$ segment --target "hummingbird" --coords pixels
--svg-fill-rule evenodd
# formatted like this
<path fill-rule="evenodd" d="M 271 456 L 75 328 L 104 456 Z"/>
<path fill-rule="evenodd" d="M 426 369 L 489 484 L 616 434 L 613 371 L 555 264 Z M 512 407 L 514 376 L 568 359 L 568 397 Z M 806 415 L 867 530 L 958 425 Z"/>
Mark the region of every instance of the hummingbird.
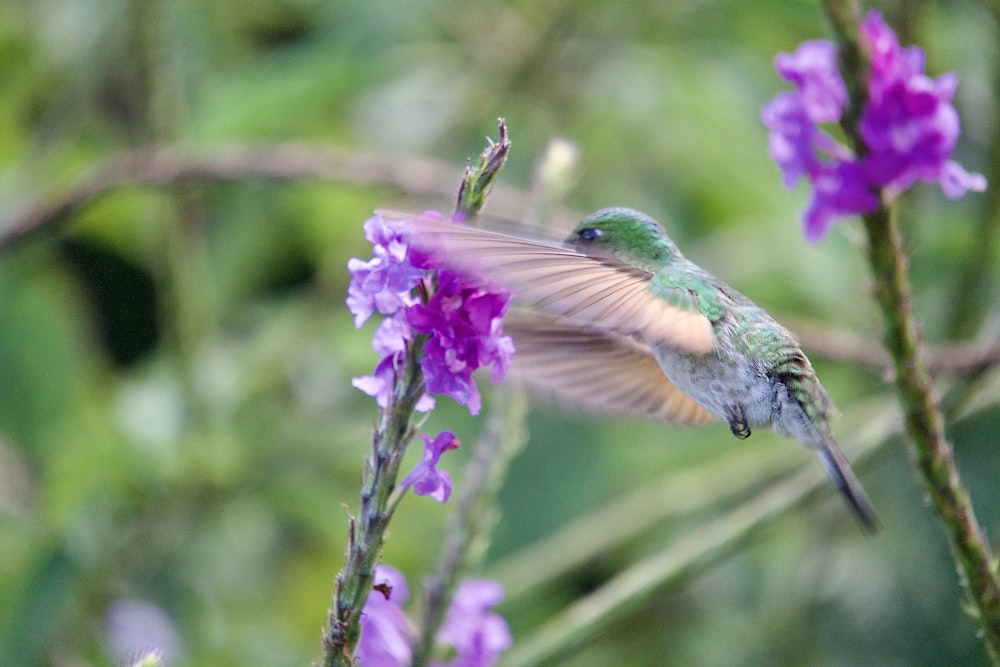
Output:
<path fill-rule="evenodd" d="M 530 385 L 581 409 L 631 413 L 689 426 L 725 421 L 736 438 L 749 438 L 753 426 L 768 426 L 812 449 L 864 528 L 875 534 L 879 524 L 868 497 L 835 440 L 830 423 L 834 406 L 794 336 L 754 302 L 684 256 L 659 222 L 645 214 L 625 207 L 605 208 L 585 217 L 562 243 L 539 241 L 508 233 L 420 218 L 414 221 L 416 236 L 449 265 L 509 289 L 523 310 L 512 309 L 504 319 L 504 330 L 515 340 L 514 369 Z"/>

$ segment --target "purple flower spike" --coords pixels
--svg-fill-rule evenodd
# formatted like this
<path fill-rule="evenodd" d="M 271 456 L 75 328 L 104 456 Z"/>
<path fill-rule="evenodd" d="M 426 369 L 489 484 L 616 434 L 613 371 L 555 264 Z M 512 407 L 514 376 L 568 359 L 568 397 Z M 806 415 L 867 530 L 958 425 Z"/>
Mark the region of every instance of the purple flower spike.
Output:
<path fill-rule="evenodd" d="M 900 48 L 896 35 L 882 20 L 879 11 L 871 11 L 861 25 L 861 40 L 869 55 L 871 68 L 867 82 L 867 101 L 860 114 L 859 131 L 867 152 L 860 159 L 820 129 L 817 124 L 839 122 L 847 101 L 846 90 L 836 67 L 836 48 L 830 41 L 805 41 L 793 55 L 779 54 L 774 63 L 780 75 L 796 87 L 796 92 L 782 92 L 762 109 L 761 120 L 770 129 L 769 152 L 781 169 L 783 183 L 791 189 L 803 175 L 812 183 L 815 192 L 804 216 L 806 239 L 815 243 L 823 238 L 836 218 L 875 210 L 883 194 L 890 198 L 919 181 L 939 183 L 946 196 L 956 199 L 969 190 L 981 191 L 987 186 L 983 175 L 968 172 L 950 159 L 959 135 L 959 118 L 952 104 L 958 77 L 950 73 L 933 80 L 924 74 L 924 52 L 918 47 Z"/>
<path fill-rule="evenodd" d="M 508 625 L 502 617 L 489 610 L 503 599 L 503 590 L 499 583 L 489 580 L 470 580 L 461 584 L 456 592 L 446 618 L 437 636 L 437 642 L 454 646 L 456 658 L 446 663 L 435 663 L 436 667 L 490 667 L 498 660 L 500 653 L 511 645 L 512 640 Z"/>
<path fill-rule="evenodd" d="M 433 407 L 432 393 L 448 395 L 475 414 L 481 410 L 481 397 L 472 375 L 477 368 L 493 364 L 493 382 L 503 378 L 509 365 L 513 347 L 512 339 L 502 334 L 502 319 L 510 299 L 510 293 L 461 278 L 444 267 L 438 266 L 436 260 L 410 244 L 411 222 L 406 220 L 387 220 L 378 214 L 365 223 L 366 238 L 373 244 L 373 258 L 367 262 L 353 257 L 347 265 L 352 277 L 346 301 L 359 327 L 376 311 L 387 316 L 376 332 L 372 345 L 382 357 L 373 374 L 353 379 L 354 386 L 375 398 L 381 408 L 387 407 L 397 380 L 396 375 L 415 336 L 426 333 L 421 367 L 427 392 L 416 405 L 418 411 L 427 411 Z M 425 216 L 445 220 L 439 213 L 428 212 Z"/>
<path fill-rule="evenodd" d="M 411 663 L 413 648 L 413 628 L 401 608 L 408 596 L 407 582 L 401 572 L 387 565 L 378 564 L 375 569 L 374 584 L 380 588 L 370 593 L 364 607 L 360 621 L 361 635 L 356 652 L 357 663 L 362 667 L 403 667 Z"/>
<path fill-rule="evenodd" d="M 445 471 L 438 471 L 436 467 L 442 454 L 447 450 L 459 448 L 460 443 L 452 431 L 442 431 L 437 437 L 432 439 L 424 434 L 420 436 L 426 445 L 422 460 L 407 476 L 400 484 L 401 489 L 412 486 L 414 493 L 423 496 L 428 496 L 441 503 L 445 503 L 450 497 L 452 486 L 450 475 Z"/>

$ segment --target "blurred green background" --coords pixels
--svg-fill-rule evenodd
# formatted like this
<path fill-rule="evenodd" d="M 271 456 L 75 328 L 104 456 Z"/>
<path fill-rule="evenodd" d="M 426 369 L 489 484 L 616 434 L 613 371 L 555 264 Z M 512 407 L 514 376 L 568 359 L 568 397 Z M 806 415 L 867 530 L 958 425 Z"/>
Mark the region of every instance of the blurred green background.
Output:
<path fill-rule="evenodd" d="M 880 536 L 866 539 L 831 487 L 787 509 L 720 561 L 659 589 L 543 663 L 565 665 L 973 665 L 987 662 L 973 622 L 962 613 L 960 588 L 942 530 L 926 505 L 902 438 L 892 435 L 897 413 L 883 370 L 837 357 L 842 333 L 876 350 L 880 322 L 870 301 L 857 223 L 841 224 L 821 246 L 806 246 L 797 221 L 807 193 L 782 189 L 758 116 L 761 105 L 783 87 L 772 67 L 773 55 L 827 34 L 818 2 L 714 0 L 625 4 L 596 1 L 326 0 L 5 0 L 0 18 L 0 234 L 65 197 L 83 179 L 116 180 L 98 167 L 125 150 L 171 145 L 179 159 L 214 159 L 237 147 L 294 143 L 290 163 L 332 148 L 347 167 L 335 176 L 271 178 L 280 161 L 238 154 L 231 174 L 193 172 L 169 183 L 118 186 L 0 248 L 0 665 L 107 665 L 152 642 L 166 649 L 173 665 L 303 665 L 317 659 L 333 578 L 340 567 L 376 407 L 349 382 L 372 368 L 371 324 L 357 332 L 344 305 L 347 258 L 371 256 L 360 226 L 375 207 L 447 207 L 463 166 L 506 117 L 514 148 L 493 205 L 515 215 L 550 138 L 568 138 L 580 152 L 580 179 L 565 203 L 578 212 L 625 204 L 659 217 L 687 256 L 720 276 L 797 330 L 843 416 L 835 424 L 849 453 L 874 450 L 857 468 L 886 525 Z M 692 495 L 711 498 L 738 486 L 749 499 L 768 489 L 767 478 L 800 465 L 818 469 L 810 452 L 762 430 L 740 443 L 723 424 L 693 431 L 540 409 L 529 419 L 530 441 L 510 470 L 484 574 L 499 576 L 533 566 L 527 548 L 638 488 L 667 489 L 683 474 L 698 471 Z M 902 204 L 920 318 L 930 342 L 991 340 L 998 324 L 996 259 L 1000 10 L 996 1 L 884 2 L 886 17 L 907 42 L 925 46 L 929 73 L 959 72 L 960 162 L 991 177 L 992 191 L 949 203 L 932 186 L 918 186 Z M 712 521 L 725 528 L 733 498 L 650 524 L 571 569 L 529 587 L 502 580 L 512 593 L 500 609 L 521 646 L 557 611 L 641 559 L 662 552 Z M 986 369 L 967 402 L 957 403 L 950 432 L 980 519 L 993 539 L 1000 533 L 999 385 Z M 384 558 L 417 583 L 434 562 L 449 507 L 409 497 L 393 522 Z M 452 428 L 467 445 L 446 463 L 461 490 L 461 469 L 481 424 L 443 398 L 425 430 Z M 620 521 L 642 524 L 645 512 L 632 510 Z M 363 157 L 370 174 L 349 166 Z"/>

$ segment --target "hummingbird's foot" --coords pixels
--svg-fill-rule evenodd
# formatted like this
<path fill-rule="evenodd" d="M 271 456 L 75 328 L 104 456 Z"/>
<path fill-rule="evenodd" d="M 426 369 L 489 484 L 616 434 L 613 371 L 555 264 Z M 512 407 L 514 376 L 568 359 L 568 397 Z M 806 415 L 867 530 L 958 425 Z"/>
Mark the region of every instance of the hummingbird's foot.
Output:
<path fill-rule="evenodd" d="M 751 434 L 751 430 L 746 416 L 745 407 L 738 405 L 727 407 L 727 416 L 732 434 L 740 439 L 747 439 Z"/>

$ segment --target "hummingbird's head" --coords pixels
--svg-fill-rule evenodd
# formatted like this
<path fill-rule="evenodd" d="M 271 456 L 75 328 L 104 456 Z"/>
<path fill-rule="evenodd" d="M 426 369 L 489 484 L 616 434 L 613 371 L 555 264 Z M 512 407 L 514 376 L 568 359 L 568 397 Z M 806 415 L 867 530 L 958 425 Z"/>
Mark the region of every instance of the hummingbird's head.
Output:
<path fill-rule="evenodd" d="M 636 210 L 620 207 L 601 209 L 585 217 L 573 231 L 566 243 L 580 252 L 589 256 L 611 257 L 623 262 L 652 272 L 674 259 L 683 257 L 660 223 L 649 216 Z"/>

